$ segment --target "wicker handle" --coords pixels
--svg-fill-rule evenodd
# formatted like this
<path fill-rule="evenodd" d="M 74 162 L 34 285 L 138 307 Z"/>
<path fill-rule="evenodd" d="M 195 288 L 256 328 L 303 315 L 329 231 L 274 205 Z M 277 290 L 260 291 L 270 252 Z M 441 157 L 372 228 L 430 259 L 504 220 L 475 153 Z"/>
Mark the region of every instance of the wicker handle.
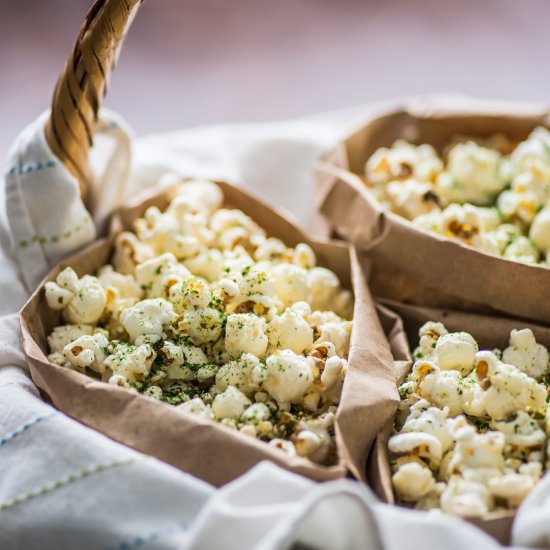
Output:
<path fill-rule="evenodd" d="M 110 75 L 115 65 L 120 47 L 137 9 L 143 0 L 95 0 L 87 16 L 63 71 L 58 80 L 53 96 L 51 114 L 45 129 L 46 139 L 52 150 L 79 182 L 83 201 L 87 203 L 89 188 L 88 153 L 93 143 L 93 135 L 101 102 L 105 94 Z"/>

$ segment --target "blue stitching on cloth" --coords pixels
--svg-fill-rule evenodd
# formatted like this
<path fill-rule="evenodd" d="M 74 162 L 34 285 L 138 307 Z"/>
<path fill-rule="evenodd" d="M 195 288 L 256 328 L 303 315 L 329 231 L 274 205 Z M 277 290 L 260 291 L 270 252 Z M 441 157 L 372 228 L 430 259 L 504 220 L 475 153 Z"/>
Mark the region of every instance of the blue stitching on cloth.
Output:
<path fill-rule="evenodd" d="M 42 161 L 44 162 L 30 163 L 22 166 L 16 165 L 12 166 L 6 173 L 7 176 L 13 175 L 17 172 L 19 175 L 26 174 L 36 171 L 43 170 L 43 169 L 56 167 L 59 163 L 54 160 Z"/>
<path fill-rule="evenodd" d="M 10 433 L 6 436 L 0 438 L 0 446 L 1 446 L 16 438 L 18 436 L 22 434 L 32 427 L 49 418 L 57 414 L 55 411 L 49 414 L 40 416 L 26 422 L 19 428 Z"/>
<path fill-rule="evenodd" d="M 135 537 L 129 541 L 124 541 L 113 547 L 109 547 L 108 550 L 130 550 L 130 549 L 142 546 L 147 543 L 153 542 L 164 536 L 169 536 L 178 533 L 187 531 L 187 526 L 180 525 L 176 527 L 172 526 L 161 530 L 155 530 L 147 535 Z"/>

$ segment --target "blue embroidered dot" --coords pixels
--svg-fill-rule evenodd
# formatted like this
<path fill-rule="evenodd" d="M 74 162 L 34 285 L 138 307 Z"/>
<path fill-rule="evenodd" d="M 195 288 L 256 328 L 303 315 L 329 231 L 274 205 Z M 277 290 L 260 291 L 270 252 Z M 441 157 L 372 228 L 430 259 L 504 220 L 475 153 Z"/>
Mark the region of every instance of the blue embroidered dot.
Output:
<path fill-rule="evenodd" d="M 20 435 L 24 433 L 32 427 L 49 418 L 50 418 L 56 414 L 56 411 L 46 415 L 39 416 L 25 423 L 20 427 L 4 437 L 0 437 L 0 446 L 1 446 L 14 439 Z"/>

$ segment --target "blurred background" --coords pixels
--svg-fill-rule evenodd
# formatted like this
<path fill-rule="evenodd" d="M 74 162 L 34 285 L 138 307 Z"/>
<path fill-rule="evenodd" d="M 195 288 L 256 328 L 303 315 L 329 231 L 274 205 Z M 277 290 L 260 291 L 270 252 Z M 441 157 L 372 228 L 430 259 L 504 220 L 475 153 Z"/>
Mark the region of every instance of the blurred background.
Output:
<path fill-rule="evenodd" d="M 106 104 L 124 116 L 139 134 L 214 123 L 275 120 L 392 97 L 438 91 L 462 92 L 479 96 L 543 101 L 550 99 L 550 73 L 548 69 L 550 4 L 547 0 L 282 0 L 146 0 L 125 43 Z M 0 0 L 0 155 L 5 158 L 9 145 L 21 128 L 48 106 L 53 87 L 92 0 Z"/>

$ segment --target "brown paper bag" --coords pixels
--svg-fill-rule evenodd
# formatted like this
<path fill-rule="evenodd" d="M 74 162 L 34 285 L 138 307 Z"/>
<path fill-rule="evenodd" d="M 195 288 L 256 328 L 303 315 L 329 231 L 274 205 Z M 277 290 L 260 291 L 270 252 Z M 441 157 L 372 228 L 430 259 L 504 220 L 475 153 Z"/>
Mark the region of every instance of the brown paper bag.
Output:
<path fill-rule="evenodd" d="M 508 346 L 508 341 L 511 330 L 519 328 L 531 328 L 538 342 L 550 348 L 550 328 L 504 317 L 489 316 L 472 313 L 408 305 L 389 300 L 380 300 L 377 304 L 380 319 L 389 340 L 396 365 L 398 383 L 402 382 L 412 366 L 411 350 L 418 344 L 418 330 L 426 321 L 442 321 L 449 331 L 465 331 L 471 333 L 482 349 L 503 349 Z M 369 458 L 367 476 L 369 483 L 381 499 L 389 503 L 395 503 L 392 485 L 387 445 L 393 426 L 393 418 L 384 428 L 376 440 Z M 486 517 L 469 520 L 504 544 L 510 543 L 510 536 L 514 515 L 514 511 L 499 511 L 490 513 Z"/>
<path fill-rule="evenodd" d="M 411 100 L 374 117 L 337 147 L 324 155 L 316 171 L 316 188 L 318 207 L 337 235 L 351 241 L 361 250 L 367 252 L 376 265 L 372 277 L 373 295 L 380 295 L 380 286 L 384 289 L 386 297 L 418 304 L 478 311 L 496 310 L 518 317 L 550 323 L 550 308 L 542 298 L 550 292 L 550 270 L 540 265 L 527 265 L 494 256 L 415 226 L 410 221 L 384 209 L 360 180 L 366 161 L 379 147 L 392 145 L 396 139 L 402 138 L 417 144 L 429 143 L 439 150 L 456 135 L 486 137 L 500 132 L 515 140 L 523 140 L 538 125 L 549 126 L 550 116 L 547 108 L 530 104 L 442 98 L 435 100 Z"/>
<path fill-rule="evenodd" d="M 86 425 L 128 446 L 156 457 L 214 485 L 219 486 L 241 475 L 261 460 L 268 459 L 288 470 L 319 481 L 343 477 L 350 473 L 358 479 L 365 480 L 367 456 L 376 435 L 393 415 L 398 402 L 391 352 L 379 322 L 363 271 L 354 249 L 344 244 L 326 241 L 312 241 L 282 213 L 242 190 L 218 181 L 225 195 L 226 205 L 241 209 L 252 217 L 272 236 L 280 238 L 291 247 L 302 241 L 310 244 L 317 254 L 319 264 L 331 268 L 355 295 L 354 321 L 349 358 L 349 365 L 336 418 L 336 442 L 339 460 L 335 466 L 321 466 L 300 457 L 292 458 L 260 441 L 214 422 L 183 414 L 172 406 L 138 394 L 130 393 L 69 369 L 50 364 L 47 359 L 47 336 L 60 321 L 60 314 L 47 308 L 43 289 L 45 282 L 54 279 L 65 266 L 72 266 L 79 275 L 91 272 L 108 262 L 112 248 L 112 237 L 97 242 L 69 258 L 52 270 L 21 311 L 24 348 L 28 359 L 33 380 L 57 408 Z M 168 205 L 168 195 L 154 191 L 141 201 L 135 201 L 116 215 L 111 235 L 123 229 L 131 229 L 133 220 L 144 213 L 147 207 L 155 205 L 162 209 Z"/>

